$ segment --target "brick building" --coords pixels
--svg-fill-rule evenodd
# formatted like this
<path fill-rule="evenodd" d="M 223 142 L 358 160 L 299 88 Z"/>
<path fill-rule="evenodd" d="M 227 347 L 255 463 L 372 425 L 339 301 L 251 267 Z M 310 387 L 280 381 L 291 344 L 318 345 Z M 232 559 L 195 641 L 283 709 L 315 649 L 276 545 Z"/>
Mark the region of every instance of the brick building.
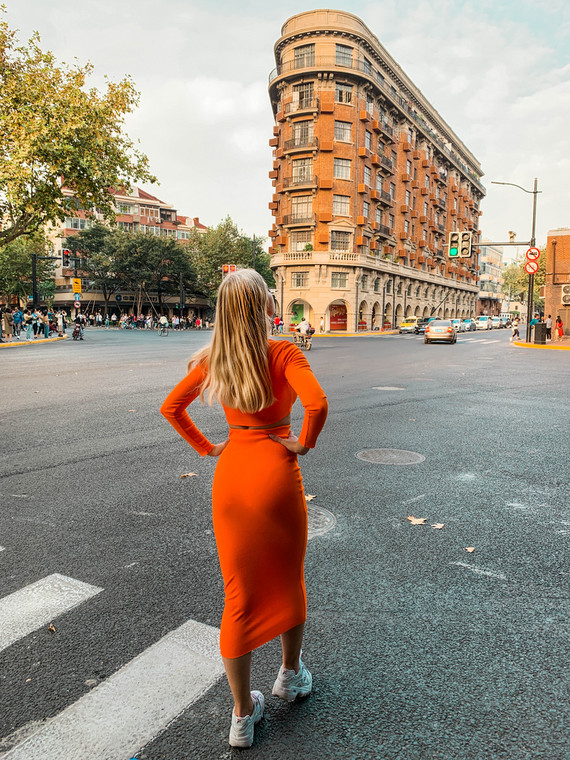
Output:
<path fill-rule="evenodd" d="M 198 219 L 179 215 L 175 207 L 136 187 L 130 195 L 113 189 L 116 212 L 116 220 L 118 228 L 127 232 L 143 232 L 148 234 L 172 237 L 181 241 L 188 240 L 191 230 L 196 229 L 204 233 L 207 229 Z M 55 269 L 55 288 L 54 307 L 70 309 L 74 302 L 72 283 L 74 270 L 66 251 L 66 239 L 97 222 L 104 222 L 103 216 L 97 212 L 90 214 L 81 209 L 77 209 L 72 216 L 67 217 L 61 225 L 51 230 L 49 234 L 53 244 L 55 254 L 61 258 L 61 263 Z M 121 291 L 113 296 L 113 311 L 117 313 L 143 310 L 146 314 L 158 301 L 157 295 Z M 104 309 L 104 299 L 101 292 L 87 288 L 84 280 L 82 308 L 90 312 Z M 186 300 L 186 313 L 201 317 L 209 307 L 207 299 L 199 297 Z M 179 299 L 178 295 L 165 295 L 163 301 L 171 313 Z M 63 190 L 68 197 L 73 197 L 72 192 Z"/>
<path fill-rule="evenodd" d="M 270 175 L 275 189 L 270 207 L 275 217 L 270 250 L 277 287 L 277 302 L 286 324 L 304 314 L 314 326 L 324 320 L 326 329 L 352 330 L 399 323 L 405 315 L 464 317 L 475 315 L 478 290 L 477 248 L 471 258 L 450 262 L 445 255 L 450 230 L 472 230 L 478 242 L 479 203 L 484 196 L 480 164 L 360 19 L 344 11 L 320 10 L 301 13 L 286 21 L 275 47 L 276 67 L 270 76 L 269 93 L 276 121 L 273 131 L 273 166 Z"/>
<path fill-rule="evenodd" d="M 545 300 L 544 311 L 546 315 L 551 314 L 553 319 L 560 315 L 563 323 L 565 335 L 570 334 L 570 228 L 562 228 L 548 231 L 546 253 Z"/>

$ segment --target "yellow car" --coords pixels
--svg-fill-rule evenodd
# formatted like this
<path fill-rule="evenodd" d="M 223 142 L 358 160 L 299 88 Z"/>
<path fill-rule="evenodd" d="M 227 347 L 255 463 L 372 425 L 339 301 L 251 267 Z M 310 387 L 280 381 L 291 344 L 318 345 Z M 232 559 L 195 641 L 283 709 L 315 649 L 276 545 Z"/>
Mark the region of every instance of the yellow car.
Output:
<path fill-rule="evenodd" d="M 399 327 L 399 333 L 415 333 L 416 329 L 416 326 L 418 322 L 419 317 L 408 317 L 403 320 Z"/>

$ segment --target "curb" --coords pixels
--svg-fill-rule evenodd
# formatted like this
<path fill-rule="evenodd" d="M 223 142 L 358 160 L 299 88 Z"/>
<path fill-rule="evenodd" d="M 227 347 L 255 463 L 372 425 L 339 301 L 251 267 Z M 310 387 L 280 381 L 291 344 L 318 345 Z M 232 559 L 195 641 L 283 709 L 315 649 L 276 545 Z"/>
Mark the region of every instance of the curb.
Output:
<path fill-rule="evenodd" d="M 527 348 L 551 350 L 559 350 L 566 351 L 570 350 L 570 345 L 566 346 L 550 345 L 543 345 L 524 342 L 514 341 L 513 345 L 523 348 Z"/>
<path fill-rule="evenodd" d="M 69 339 L 69 336 L 65 335 L 65 336 L 53 338 L 46 339 L 17 341 L 13 341 L 8 343 L 4 343 L 0 344 L 0 350 L 7 348 L 19 347 L 29 345 L 34 345 L 44 343 L 51 343 L 63 340 Z"/>
<path fill-rule="evenodd" d="M 395 331 L 373 331 L 354 333 L 318 333 L 313 334 L 312 339 L 319 338 L 328 338 L 369 337 L 380 337 L 390 335 L 395 335 L 399 334 L 397 330 Z M 283 333 L 282 337 L 293 337 L 295 333 Z"/>

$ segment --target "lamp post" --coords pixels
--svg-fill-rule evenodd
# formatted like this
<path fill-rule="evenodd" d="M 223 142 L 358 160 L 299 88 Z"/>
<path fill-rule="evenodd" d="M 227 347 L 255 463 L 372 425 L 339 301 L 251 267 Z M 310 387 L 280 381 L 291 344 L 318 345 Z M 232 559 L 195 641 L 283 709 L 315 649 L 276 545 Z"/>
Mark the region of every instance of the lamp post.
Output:
<path fill-rule="evenodd" d="M 538 189 L 538 179 L 535 177 L 534 182 L 533 190 L 528 190 L 517 184 L 508 182 L 492 181 L 490 184 L 507 185 L 516 187 L 529 194 L 533 195 L 532 230 L 531 234 L 530 247 L 536 247 L 536 241 L 535 235 L 536 219 L 537 196 L 540 191 Z M 531 330 L 530 323 L 532 318 L 534 291 L 534 274 L 530 274 L 529 279 L 527 305 L 527 317 L 526 342 L 530 342 L 531 336 Z"/>

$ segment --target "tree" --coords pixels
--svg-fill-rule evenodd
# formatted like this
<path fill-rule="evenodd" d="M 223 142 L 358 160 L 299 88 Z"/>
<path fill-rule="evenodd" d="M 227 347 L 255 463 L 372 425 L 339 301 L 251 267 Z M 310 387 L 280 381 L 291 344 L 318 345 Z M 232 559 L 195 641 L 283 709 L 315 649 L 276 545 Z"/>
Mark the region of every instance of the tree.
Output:
<path fill-rule="evenodd" d="M 255 252 L 255 269 L 263 276 L 269 287 L 275 287 L 273 275 L 269 265 L 270 255 L 264 252 L 262 246 L 265 239 L 256 237 L 255 242 L 240 231 L 234 221 L 228 216 L 215 227 L 210 228 L 204 233 L 193 232 L 190 242 L 190 247 L 193 253 L 199 284 L 205 295 L 213 299 L 222 280 L 222 265 L 231 263 L 244 267 L 253 267 Z"/>
<path fill-rule="evenodd" d="M 42 256 L 52 256 L 51 245 L 42 233 L 36 233 L 27 237 L 19 238 L 0 248 L 0 294 L 10 301 L 11 297 L 16 297 L 20 306 L 22 301 L 26 302 L 33 289 L 32 282 L 32 252 Z M 36 272 L 38 291 L 47 299 L 54 296 L 54 261 L 38 259 Z"/>
<path fill-rule="evenodd" d="M 523 261 L 511 263 L 503 272 L 503 279 L 502 292 L 512 300 L 527 301 L 528 296 L 529 276 L 524 267 L 527 261 L 526 257 Z M 541 255 L 538 261 L 539 267 L 534 279 L 533 303 L 536 308 L 541 309 L 544 305 L 544 301 L 540 296 L 540 288 L 545 284 L 546 264 L 546 247 L 541 250 Z"/>
<path fill-rule="evenodd" d="M 105 313 L 109 313 L 109 303 L 111 296 L 120 289 L 121 281 L 116 268 L 116 258 L 117 250 L 122 243 L 121 237 L 124 233 L 110 229 L 101 224 L 97 224 L 81 231 L 76 235 L 68 237 L 66 241 L 67 248 L 76 260 L 77 268 L 90 282 L 90 287 L 101 291 L 105 302 Z"/>
<path fill-rule="evenodd" d="M 32 234 L 47 223 L 62 220 L 79 205 L 88 212 L 97 207 L 107 219 L 114 220 L 115 214 L 110 188 L 128 187 L 131 181 L 157 181 L 150 172 L 147 158 L 123 131 L 124 117 L 136 108 L 139 96 L 131 79 L 127 77 L 118 82 L 108 81 L 104 93 L 85 86 L 92 69 L 91 64 L 79 65 L 58 64 L 52 53 L 41 51 L 39 34 L 35 33 L 24 47 L 18 45 L 15 35 L 1 15 L 7 12 L 0 5 L 0 217 L 3 221 L 0 231 L 0 244 L 6 244 L 20 236 Z M 75 199 L 68 198 L 63 187 L 73 190 Z"/>

